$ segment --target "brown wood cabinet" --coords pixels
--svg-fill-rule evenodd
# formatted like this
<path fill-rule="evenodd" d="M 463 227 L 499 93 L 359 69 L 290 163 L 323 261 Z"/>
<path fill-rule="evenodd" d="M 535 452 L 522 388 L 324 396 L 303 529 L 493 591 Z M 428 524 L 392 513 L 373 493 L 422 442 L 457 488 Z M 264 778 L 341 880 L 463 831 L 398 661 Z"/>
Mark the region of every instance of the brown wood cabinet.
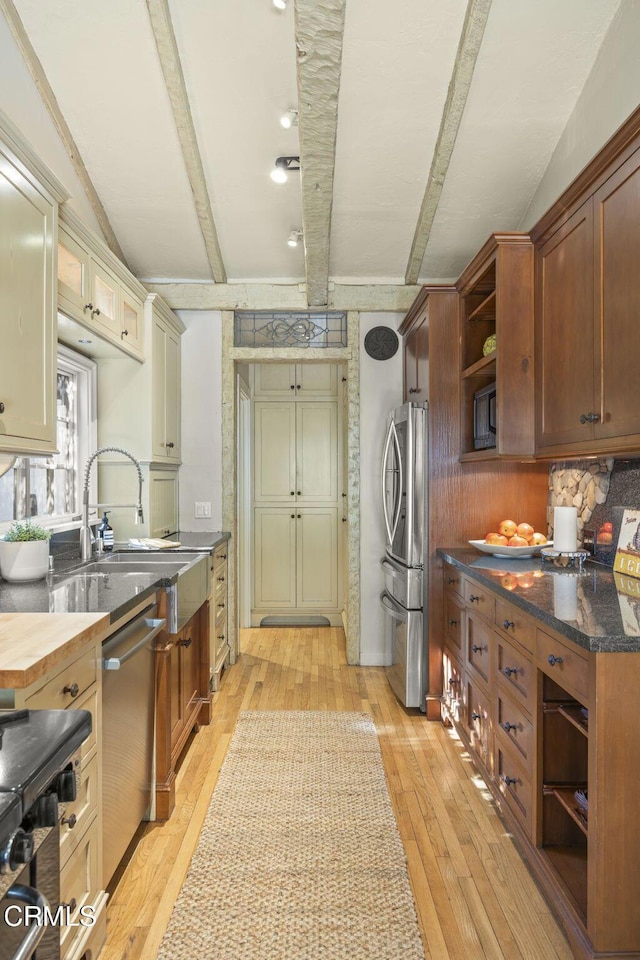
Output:
<path fill-rule="evenodd" d="M 534 338 L 534 261 L 533 246 L 527 234 L 494 234 L 467 267 L 456 284 L 460 294 L 461 389 L 461 459 L 532 458 L 534 453 L 534 375 L 533 360 Z M 497 426 L 494 447 L 474 449 L 474 396 L 477 391 L 495 383 Z M 491 334 L 496 338 L 496 349 L 484 356 L 483 345 Z"/>
<path fill-rule="evenodd" d="M 422 314 L 407 334 L 404 345 L 404 401 L 412 401 L 421 402 L 427 399 L 428 381 L 428 327 L 426 315 Z"/>
<path fill-rule="evenodd" d="M 428 455 L 429 515 L 428 525 L 429 607 L 428 623 L 424 624 L 429 636 L 429 671 L 426 715 L 431 719 L 439 719 L 443 682 L 443 641 L 442 562 L 435 552 L 438 546 L 466 546 L 469 539 L 482 537 L 506 517 L 512 516 L 518 521 L 526 519 L 538 529 L 545 529 L 548 476 L 547 465 L 495 459 L 479 462 L 460 462 L 461 438 L 461 394 L 459 322 L 460 296 L 455 286 L 433 286 L 423 288 L 399 329 L 412 366 L 415 350 L 419 346 L 424 371 L 429 375 L 421 393 L 407 398 L 429 403 L 429 446 Z M 455 648 L 449 647 L 449 658 L 444 665 L 446 670 L 457 668 L 451 657 L 456 658 Z M 463 702 L 465 691 L 455 690 L 455 700 Z M 420 337 L 412 340 L 411 334 L 420 330 Z M 450 687 L 451 676 L 447 674 L 445 684 Z M 437 359 L 429 364 L 429 357 Z"/>
<path fill-rule="evenodd" d="M 164 631 L 160 634 L 156 650 L 156 818 L 160 820 L 168 819 L 175 805 L 175 765 L 192 731 L 199 724 L 209 724 L 211 717 L 211 703 L 209 669 L 210 644 L 209 637 L 209 601 L 207 601 L 178 634 L 172 635 Z M 163 609 L 164 594 L 161 594 L 160 615 L 165 616 Z"/>
<path fill-rule="evenodd" d="M 445 636 L 445 655 L 452 691 L 443 697 L 444 712 L 470 750 L 514 834 L 523 847 L 527 862 L 564 927 L 576 958 L 640 957 L 640 912 L 637 906 L 637 879 L 640 874 L 640 820 L 637 815 L 637 771 L 640 765 L 640 743 L 635 730 L 635 693 L 640 682 L 640 653 L 589 652 L 544 624 L 463 571 L 461 592 L 455 580 L 461 576 L 459 568 L 445 564 L 443 586 L 445 616 L 459 619 L 464 655 L 460 660 L 450 636 Z M 576 790 L 587 794 L 587 808 L 576 799 Z"/>
<path fill-rule="evenodd" d="M 532 231 L 536 241 L 536 343 L 537 373 L 536 450 L 539 456 L 550 457 L 640 452 L 640 413 L 632 386 L 640 361 L 640 326 L 637 321 L 637 307 L 640 297 L 640 115 L 638 110 Z"/>

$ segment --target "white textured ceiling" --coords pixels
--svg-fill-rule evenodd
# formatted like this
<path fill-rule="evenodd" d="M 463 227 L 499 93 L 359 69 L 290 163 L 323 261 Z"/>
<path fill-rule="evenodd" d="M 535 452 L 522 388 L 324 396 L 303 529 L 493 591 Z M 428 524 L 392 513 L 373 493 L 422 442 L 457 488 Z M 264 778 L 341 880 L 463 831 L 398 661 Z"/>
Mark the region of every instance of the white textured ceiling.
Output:
<path fill-rule="evenodd" d="M 209 281 L 211 274 L 145 0 L 13 0 L 131 269 L 140 277 Z M 428 177 L 467 6 L 466 0 L 403 0 L 346 0 L 330 244 L 330 279 L 402 283 Z M 421 280 L 454 278 L 492 230 L 517 230 L 581 91 L 620 0 L 493 0 L 470 91 L 420 274 Z M 303 222 L 300 175 L 278 188 L 268 176 L 275 157 L 298 154 L 298 129 L 282 130 L 278 115 L 297 102 L 294 3 L 280 14 L 268 0 L 168 0 L 224 265 L 229 280 L 304 280 L 304 251 L 287 247 L 286 236 Z"/>

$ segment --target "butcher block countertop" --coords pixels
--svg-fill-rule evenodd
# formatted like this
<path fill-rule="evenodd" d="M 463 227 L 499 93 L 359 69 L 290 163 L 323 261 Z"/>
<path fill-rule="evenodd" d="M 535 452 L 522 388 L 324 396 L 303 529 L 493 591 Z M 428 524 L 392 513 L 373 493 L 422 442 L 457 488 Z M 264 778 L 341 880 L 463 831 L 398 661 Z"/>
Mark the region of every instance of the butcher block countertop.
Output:
<path fill-rule="evenodd" d="M 110 624 L 109 614 L 99 613 L 0 613 L 0 689 L 23 689 L 44 676 L 92 641 L 107 634 Z"/>

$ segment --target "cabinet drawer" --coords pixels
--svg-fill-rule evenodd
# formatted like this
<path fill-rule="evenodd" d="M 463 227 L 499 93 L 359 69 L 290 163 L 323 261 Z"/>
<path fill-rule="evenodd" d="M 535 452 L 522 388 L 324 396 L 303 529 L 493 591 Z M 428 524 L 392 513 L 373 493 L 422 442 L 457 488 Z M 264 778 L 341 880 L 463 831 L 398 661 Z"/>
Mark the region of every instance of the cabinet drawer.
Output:
<path fill-rule="evenodd" d="M 562 687 L 566 689 L 587 705 L 588 695 L 588 681 L 589 663 L 587 658 L 578 654 L 575 649 L 538 629 L 537 634 L 537 658 L 539 667 Z"/>
<path fill-rule="evenodd" d="M 92 647 L 83 656 L 69 665 L 36 692 L 25 700 L 25 706 L 30 709 L 63 709 L 75 703 L 80 695 L 96 680 L 97 673 L 96 650 Z"/>
<path fill-rule="evenodd" d="M 488 697 L 472 680 L 467 679 L 466 690 L 465 724 L 471 745 L 489 771 L 492 772 L 493 764 L 492 726 L 490 705 Z"/>
<path fill-rule="evenodd" d="M 221 610 L 216 617 L 215 622 L 215 628 L 213 645 L 216 655 L 215 659 L 227 642 L 227 619 L 226 610 Z"/>
<path fill-rule="evenodd" d="M 76 935 L 81 936 L 85 928 L 81 926 L 74 927 L 73 923 L 80 923 L 80 909 L 84 906 L 94 903 L 100 888 L 100 880 L 98 868 L 98 822 L 95 818 L 82 838 L 75 851 L 60 871 L 60 903 L 71 904 L 70 917 L 70 924 L 61 929 L 61 956 L 64 957 L 71 947 Z"/>
<path fill-rule="evenodd" d="M 468 607 L 493 623 L 495 615 L 495 598 L 490 591 L 478 584 L 464 578 L 464 598 Z"/>
<path fill-rule="evenodd" d="M 466 688 L 464 682 L 462 666 L 456 657 L 448 648 L 443 651 L 443 674 L 444 686 L 443 699 L 445 710 L 454 721 L 464 722 L 464 711 L 466 700 Z"/>
<path fill-rule="evenodd" d="M 458 569 L 450 565 L 446 565 L 443 571 L 444 584 L 445 590 L 449 589 L 457 593 L 460 597 L 464 597 L 463 582 L 463 578 Z"/>
<path fill-rule="evenodd" d="M 496 656 L 495 673 L 497 681 L 503 688 L 529 712 L 533 713 L 535 698 L 535 671 L 533 663 L 527 658 L 525 652 L 516 647 L 497 633 L 495 638 L 496 648 Z"/>
<path fill-rule="evenodd" d="M 452 592 L 446 591 L 444 599 L 444 627 L 445 643 L 455 651 L 458 656 L 462 656 L 462 638 L 463 614 L 464 608 L 460 598 Z"/>
<path fill-rule="evenodd" d="M 222 566 L 226 564 L 228 553 L 228 546 L 226 542 L 217 547 L 213 555 L 213 568 L 217 571 Z"/>
<path fill-rule="evenodd" d="M 467 612 L 466 621 L 466 652 L 467 664 L 476 672 L 478 676 L 485 684 L 489 682 L 493 633 L 491 627 L 473 614 Z"/>
<path fill-rule="evenodd" d="M 529 838 L 532 838 L 532 808 L 533 794 L 530 780 L 516 753 L 515 749 L 498 739 L 496 744 L 495 765 L 495 775 L 498 788 L 508 806 L 521 822 Z"/>
<path fill-rule="evenodd" d="M 62 819 L 60 825 L 60 855 L 61 865 L 64 866 L 72 852 L 76 850 L 88 825 L 97 812 L 99 783 L 98 772 L 98 757 L 95 755 L 85 766 L 81 766 L 76 777 L 77 787 L 76 801 L 60 804 L 59 811 Z"/>
<path fill-rule="evenodd" d="M 497 626 L 533 654 L 535 650 L 535 623 L 530 620 L 514 605 L 496 598 L 495 605 L 495 622 Z"/>
<path fill-rule="evenodd" d="M 494 695 L 494 727 L 496 735 L 496 747 L 500 743 L 510 746 L 517 751 L 520 760 L 530 776 L 532 767 L 534 740 L 534 733 L 532 721 L 516 702 L 500 690 L 495 690 Z"/>

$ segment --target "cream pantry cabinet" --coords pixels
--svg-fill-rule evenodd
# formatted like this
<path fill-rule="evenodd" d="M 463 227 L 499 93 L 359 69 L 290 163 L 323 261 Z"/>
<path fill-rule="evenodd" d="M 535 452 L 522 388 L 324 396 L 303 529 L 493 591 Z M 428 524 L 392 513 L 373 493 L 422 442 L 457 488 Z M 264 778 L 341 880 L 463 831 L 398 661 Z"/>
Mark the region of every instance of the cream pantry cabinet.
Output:
<path fill-rule="evenodd" d="M 62 189 L 32 155 L 15 130 L 0 117 L 0 312 L 2 332 L 0 355 L 0 451 L 15 453 L 48 453 L 56 450 L 56 340 L 55 239 L 57 227 L 57 202 L 66 198 Z"/>
<path fill-rule="evenodd" d="M 254 511 L 254 546 L 256 560 L 254 590 L 254 605 L 257 610 L 284 612 L 295 609 L 307 612 L 327 612 L 338 609 L 338 507 L 292 507 L 256 507 Z"/>
<path fill-rule="evenodd" d="M 294 397 L 302 399 L 325 399 L 338 398 L 338 367 L 334 364 L 309 362 L 296 364 L 276 363 L 268 363 L 256 364 L 253 368 L 253 396 L 257 399 L 284 399 Z"/>
<path fill-rule="evenodd" d="M 279 503 L 316 504 L 320 502 L 336 502 L 338 498 L 338 412 L 337 401 L 295 402 L 255 401 L 254 406 L 254 503 Z"/>
<path fill-rule="evenodd" d="M 128 354 L 140 360 L 144 360 L 144 315 L 143 306 L 147 292 L 133 275 L 125 268 L 104 243 L 91 233 L 82 222 L 69 211 L 62 211 L 58 234 L 58 303 L 60 311 Z"/>
<path fill-rule="evenodd" d="M 155 460 L 180 463 L 180 336 L 171 320 L 160 307 L 160 303 L 149 300 L 146 309 L 151 311 L 153 384 L 152 389 L 152 453 Z"/>

